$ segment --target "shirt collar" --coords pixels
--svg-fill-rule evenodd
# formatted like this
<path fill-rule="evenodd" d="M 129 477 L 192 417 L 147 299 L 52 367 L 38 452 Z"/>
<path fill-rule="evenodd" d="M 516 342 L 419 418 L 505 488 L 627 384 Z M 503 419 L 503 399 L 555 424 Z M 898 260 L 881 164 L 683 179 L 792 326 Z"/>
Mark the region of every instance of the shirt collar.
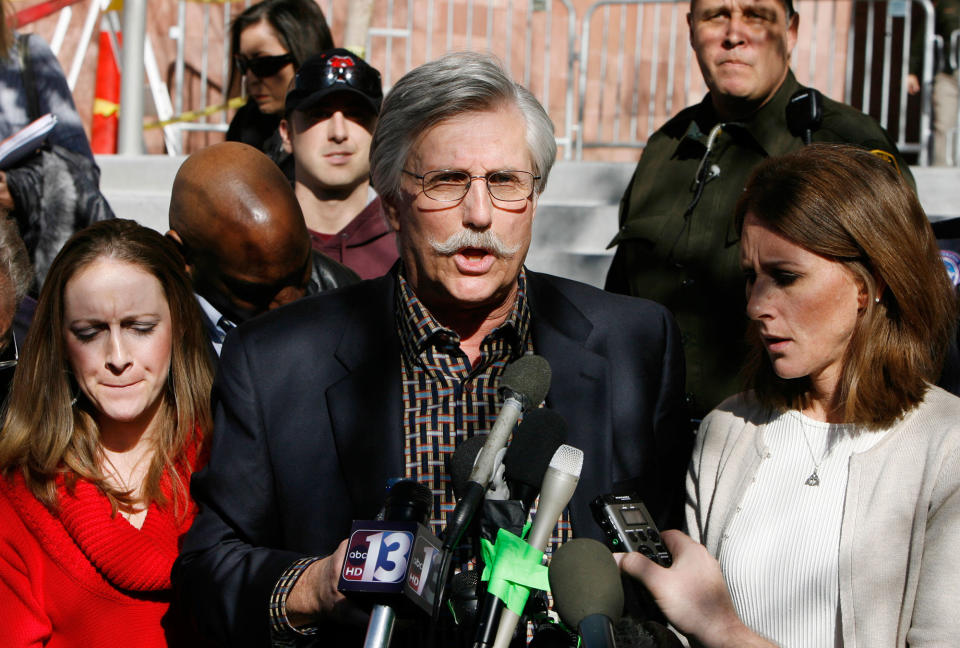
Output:
<path fill-rule="evenodd" d="M 211 303 L 198 293 L 194 293 L 198 303 L 204 316 L 204 326 L 218 351 L 223 342 L 227 332 L 237 325 L 223 316 Z"/>
<path fill-rule="evenodd" d="M 440 324 L 417 297 L 412 288 L 405 279 L 401 263 L 397 286 L 396 314 L 402 347 L 409 357 L 415 358 L 427 347 L 438 342 L 443 345 L 459 346 L 460 338 L 456 332 Z M 503 323 L 487 335 L 486 340 L 496 336 L 502 336 L 507 340 L 512 351 L 511 356 L 518 357 L 524 353 L 530 324 L 530 313 L 526 293 L 525 269 L 522 268 L 517 280 L 518 287 L 516 299 L 509 315 Z"/>
<path fill-rule="evenodd" d="M 792 95 L 801 87 L 790 69 L 780 87 L 771 99 L 748 118 L 728 123 L 724 129 L 728 135 L 741 138 L 746 137 L 752 140 L 760 147 L 765 155 L 775 155 L 785 150 L 786 142 L 794 138 L 787 127 L 786 116 L 786 108 Z M 706 145 L 708 133 L 720 121 L 708 93 L 702 101 L 694 119 L 690 123 L 677 148 L 697 144 L 701 152 Z"/>

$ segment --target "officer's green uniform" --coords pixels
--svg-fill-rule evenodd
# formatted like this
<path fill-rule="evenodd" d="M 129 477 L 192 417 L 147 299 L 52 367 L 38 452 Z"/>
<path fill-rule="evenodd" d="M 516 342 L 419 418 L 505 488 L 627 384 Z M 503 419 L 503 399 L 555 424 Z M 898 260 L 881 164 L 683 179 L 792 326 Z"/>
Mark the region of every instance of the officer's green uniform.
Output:
<path fill-rule="evenodd" d="M 686 108 L 650 138 L 620 205 L 620 229 L 612 244 L 618 246 L 606 283 L 607 290 L 653 299 L 669 307 L 675 315 L 682 333 L 687 361 L 687 390 L 692 415 L 700 417 L 728 396 L 742 390 L 738 375 L 746 357 L 744 280 L 739 265 L 738 235 L 733 216 L 735 205 L 753 167 L 765 157 L 801 149 L 804 140 L 789 133 L 785 112 L 789 99 L 800 87 L 791 71 L 774 97 L 748 120 L 723 125 L 705 161 L 700 199 L 690 211 L 698 187 L 695 181 L 711 130 L 719 121 L 708 95 L 700 104 Z M 848 106 L 824 98 L 822 126 L 813 133 L 812 141 L 852 143 L 891 154 L 912 186 L 913 179 L 890 138 L 873 119 Z"/>

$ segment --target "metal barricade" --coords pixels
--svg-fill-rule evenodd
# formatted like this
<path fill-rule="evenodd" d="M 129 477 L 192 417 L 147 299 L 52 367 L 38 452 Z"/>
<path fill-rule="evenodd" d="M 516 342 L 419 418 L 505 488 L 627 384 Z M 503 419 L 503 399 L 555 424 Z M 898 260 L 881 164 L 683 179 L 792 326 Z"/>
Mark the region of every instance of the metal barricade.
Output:
<path fill-rule="evenodd" d="M 522 2 L 506 2 L 502 0 L 428 0 L 414 4 L 414 0 L 386 0 L 377 3 L 374 15 L 378 21 L 369 28 L 366 46 L 366 58 L 382 72 L 385 92 L 406 71 L 451 51 L 468 50 L 488 51 L 496 55 L 515 79 L 533 92 L 547 110 L 557 127 L 556 137 L 564 158 L 572 158 L 572 133 L 574 122 L 574 92 L 573 77 L 576 36 L 576 11 L 570 0 L 526 0 Z"/>
<path fill-rule="evenodd" d="M 920 165 L 927 165 L 929 145 L 933 42 L 933 8 L 930 0 L 800 0 L 794 3 L 801 18 L 798 45 L 793 54 L 792 67 L 799 81 L 873 115 L 891 133 L 902 153 L 917 153 Z M 584 149 L 642 148 L 651 134 L 679 110 L 701 100 L 706 91 L 690 45 L 685 17 L 689 6 L 688 0 L 602 0 L 590 6 L 582 19 L 580 40 L 576 158 L 582 159 Z M 922 72 L 918 132 L 912 133 L 907 122 L 908 98 L 904 81 L 907 74 L 911 40 L 917 33 L 923 40 L 924 62 Z M 916 19 L 922 20 L 922 30 L 913 30 Z M 834 67 L 842 61 L 842 75 Z M 875 32 L 878 21 L 883 31 Z"/>

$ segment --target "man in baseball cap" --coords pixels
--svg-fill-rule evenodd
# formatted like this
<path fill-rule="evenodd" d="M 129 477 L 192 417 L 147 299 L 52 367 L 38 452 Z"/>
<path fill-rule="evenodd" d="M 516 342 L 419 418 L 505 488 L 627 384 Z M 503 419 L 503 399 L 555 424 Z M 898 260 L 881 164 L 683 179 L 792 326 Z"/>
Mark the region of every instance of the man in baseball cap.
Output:
<path fill-rule="evenodd" d="M 330 49 L 308 58 L 299 68 L 285 102 L 286 114 L 279 127 L 285 149 L 293 155 L 295 166 L 295 193 L 301 206 L 314 249 L 348 266 L 365 279 L 383 275 L 398 258 L 394 232 L 384 217 L 380 200 L 369 184 L 369 147 L 382 100 L 380 72 L 346 49 Z"/>

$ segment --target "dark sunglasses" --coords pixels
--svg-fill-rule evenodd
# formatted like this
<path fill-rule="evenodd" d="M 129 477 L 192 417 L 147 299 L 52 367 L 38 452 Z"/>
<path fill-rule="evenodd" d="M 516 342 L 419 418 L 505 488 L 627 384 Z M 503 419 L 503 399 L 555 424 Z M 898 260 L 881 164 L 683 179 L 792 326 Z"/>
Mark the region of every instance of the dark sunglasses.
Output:
<path fill-rule="evenodd" d="M 249 70 L 256 76 L 262 79 L 276 75 L 286 65 L 294 62 L 294 57 L 289 53 L 281 55 L 256 57 L 251 59 L 238 55 L 234 57 L 235 63 L 241 74 L 245 74 Z"/>

